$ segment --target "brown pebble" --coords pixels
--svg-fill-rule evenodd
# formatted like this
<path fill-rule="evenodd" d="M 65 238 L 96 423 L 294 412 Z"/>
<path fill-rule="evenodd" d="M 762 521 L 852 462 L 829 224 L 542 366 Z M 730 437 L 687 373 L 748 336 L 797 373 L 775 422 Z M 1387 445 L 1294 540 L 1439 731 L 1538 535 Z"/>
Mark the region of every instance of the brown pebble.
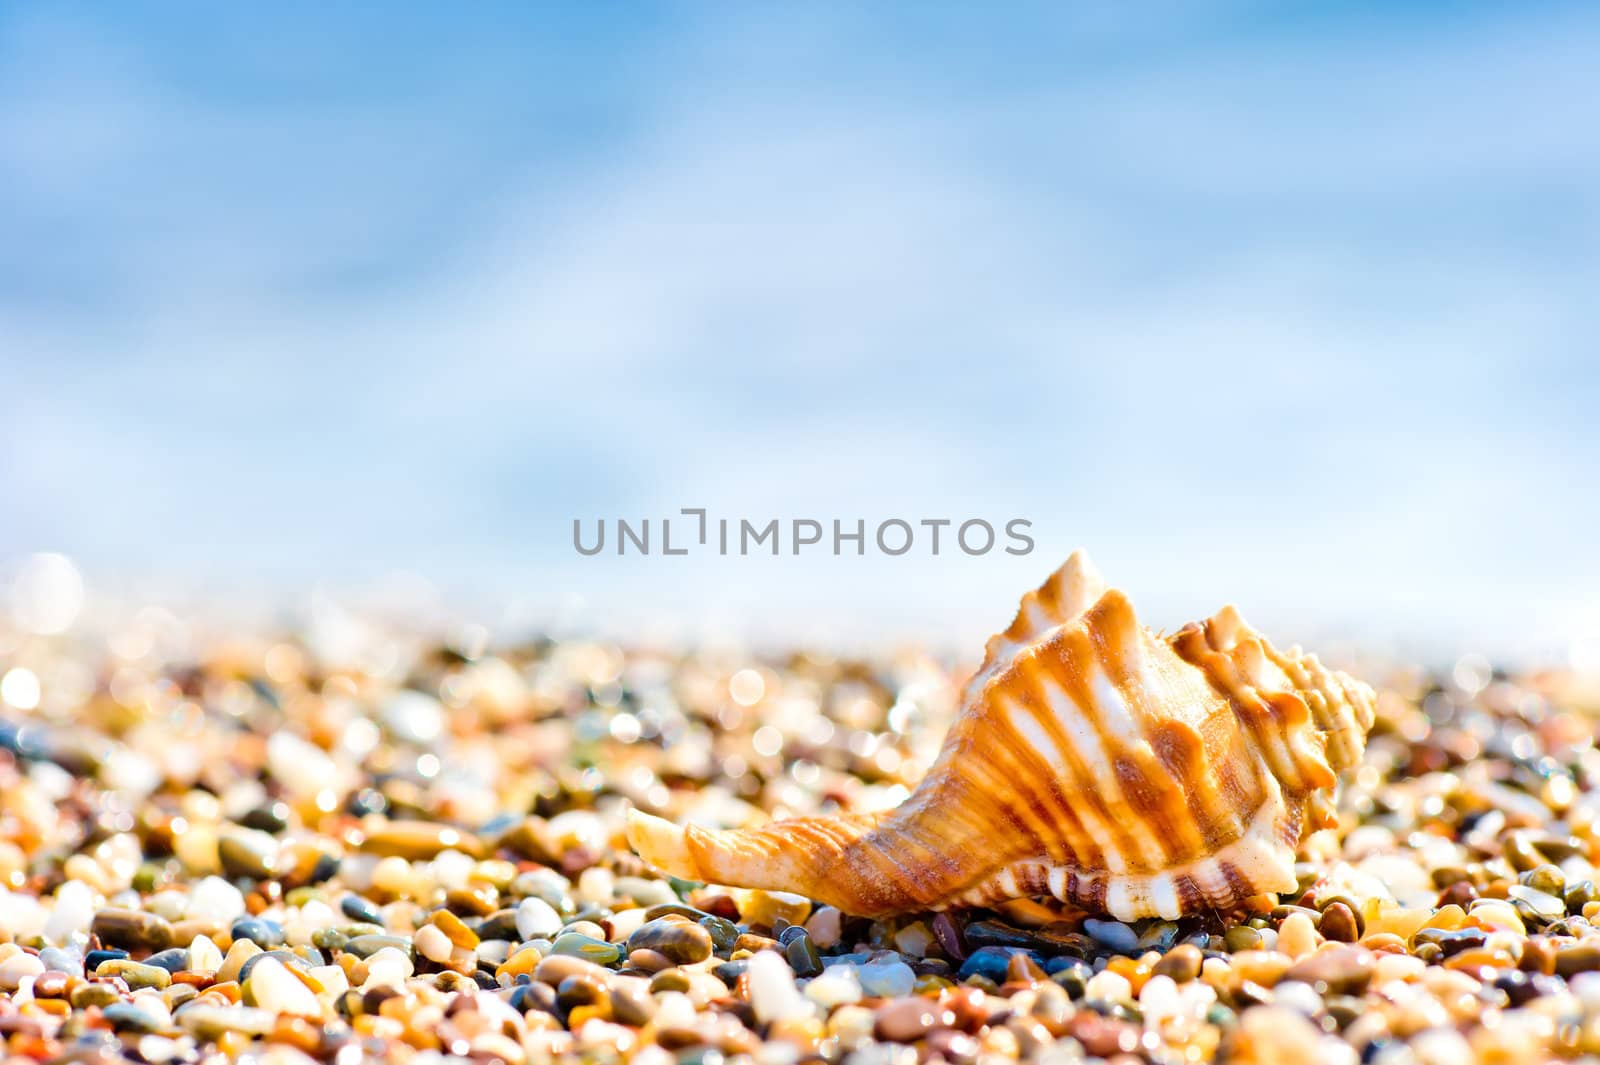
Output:
<path fill-rule="evenodd" d="M 1318 928 L 1323 937 L 1329 940 L 1348 943 L 1355 942 L 1360 936 L 1361 930 L 1354 912 L 1345 903 L 1337 901 L 1330 904 L 1323 910 Z"/>
<path fill-rule="evenodd" d="M 1375 961 L 1371 952 L 1355 947 L 1324 947 L 1292 965 L 1284 975 L 1285 979 L 1310 984 L 1325 995 L 1341 995 L 1360 994 L 1372 979 Z"/>
<path fill-rule="evenodd" d="M 1079 1042 L 1090 1055 L 1107 1058 L 1120 1052 L 1130 1053 L 1138 1047 L 1138 1032 L 1125 1022 L 1105 1017 L 1091 1011 L 1083 1011 L 1076 1014 L 1069 1023 L 1069 1034 Z"/>
<path fill-rule="evenodd" d="M 673 960 L 660 952 L 649 948 L 639 948 L 629 952 L 627 959 L 628 965 L 652 974 L 660 972 L 673 966 Z"/>
<path fill-rule="evenodd" d="M 1007 965 L 1006 979 L 1008 984 L 1031 986 L 1049 979 L 1048 974 L 1024 951 L 1012 955 Z"/>
<path fill-rule="evenodd" d="M 988 996 L 981 990 L 970 986 L 958 986 L 945 991 L 940 1000 L 942 1006 L 949 1011 L 952 1017 L 951 1025 L 965 1032 L 978 1032 L 988 1021 L 990 1012 Z"/>
<path fill-rule="evenodd" d="M 94 917 L 91 930 L 104 944 L 134 951 L 159 951 L 172 946 L 172 928 L 168 922 L 156 914 L 112 907 L 100 910 Z"/>
<path fill-rule="evenodd" d="M 1153 966 L 1153 974 L 1166 976 L 1179 983 L 1189 982 L 1198 977 L 1202 967 L 1204 956 L 1197 946 L 1185 943 L 1174 946 Z"/>
<path fill-rule="evenodd" d="M 955 1019 L 951 1012 L 926 999 L 915 997 L 890 1000 L 877 1010 L 875 1021 L 876 1038 L 893 1042 L 910 1043 L 922 1038 L 936 1027 L 949 1027 Z"/>
<path fill-rule="evenodd" d="M 602 984 L 606 982 L 610 974 L 608 970 L 588 960 L 574 956 L 553 954 L 542 959 L 534 970 L 533 979 L 539 982 L 555 986 L 570 978 L 581 977 L 595 980 Z"/>
<path fill-rule="evenodd" d="M 430 860 L 446 850 L 458 850 L 475 857 L 482 857 L 483 846 L 475 836 L 448 825 L 424 821 L 397 820 L 382 822 L 370 830 L 359 848 L 364 852 L 386 857 L 392 856 L 404 858 L 411 861 Z"/>
<path fill-rule="evenodd" d="M 1557 947 L 1548 939 L 1541 937 L 1531 937 L 1524 943 L 1522 956 L 1519 962 L 1519 967 L 1522 971 L 1547 975 L 1554 974 L 1556 970 Z"/>

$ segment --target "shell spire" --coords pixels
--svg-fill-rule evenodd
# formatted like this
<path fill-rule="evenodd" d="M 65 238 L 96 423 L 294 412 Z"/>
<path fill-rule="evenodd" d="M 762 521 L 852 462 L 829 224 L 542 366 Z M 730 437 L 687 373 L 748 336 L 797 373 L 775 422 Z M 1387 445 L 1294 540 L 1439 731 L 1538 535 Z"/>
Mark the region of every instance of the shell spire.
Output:
<path fill-rule="evenodd" d="M 1294 890 L 1294 849 L 1342 770 L 1359 762 L 1374 713 L 1373 690 L 1296 649 L 1281 653 L 1229 607 L 1164 639 L 1141 626 L 1124 593 L 1107 587 L 1085 555 L 1077 551 L 1040 588 L 1024 597 L 1012 626 L 989 642 L 985 660 L 965 689 L 960 713 L 928 775 L 901 806 L 879 814 L 777 820 L 755 830 L 712 831 L 630 811 L 627 836 L 637 853 L 655 867 L 688 879 L 802 893 L 853 913 L 872 916 L 997 902 L 1024 896 L 1050 896 L 1125 920 L 1233 907 L 1252 895 Z"/>

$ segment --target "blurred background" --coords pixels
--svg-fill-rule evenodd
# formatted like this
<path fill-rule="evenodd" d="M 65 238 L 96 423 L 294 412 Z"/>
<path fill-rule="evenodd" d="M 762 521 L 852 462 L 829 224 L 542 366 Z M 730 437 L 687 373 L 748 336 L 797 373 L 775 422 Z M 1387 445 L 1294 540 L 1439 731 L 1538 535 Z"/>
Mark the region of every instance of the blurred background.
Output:
<path fill-rule="evenodd" d="M 1600 10 L 1589 4 L 1116 5 L 802 5 L 474 5 L 469 11 L 366 5 L 183 6 L 9 5 L 0 12 L 0 560 L 16 618 L 79 598 L 85 612 L 161 603 L 277 616 L 332 602 L 482 618 L 485 624 L 829 641 L 932 639 L 974 654 L 1028 588 L 1082 545 L 1156 624 L 1173 627 L 1231 600 L 1285 641 L 1327 639 L 1418 654 L 1600 662 L 1599 427 L 1600 148 L 1591 113 Z M 572 520 L 660 519 L 697 505 L 729 518 L 1032 520 L 1032 556 L 581 557 L 572 548 Z"/>

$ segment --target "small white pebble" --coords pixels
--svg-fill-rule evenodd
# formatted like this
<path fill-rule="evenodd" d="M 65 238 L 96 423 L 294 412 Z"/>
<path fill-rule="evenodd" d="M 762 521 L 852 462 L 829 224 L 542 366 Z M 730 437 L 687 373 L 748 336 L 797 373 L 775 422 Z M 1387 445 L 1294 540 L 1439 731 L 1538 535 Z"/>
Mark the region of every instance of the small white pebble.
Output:
<path fill-rule="evenodd" d="M 37 956 L 26 953 L 19 953 L 0 961 L 0 990 L 17 991 L 25 979 L 38 976 L 46 970 Z"/>
<path fill-rule="evenodd" d="M 1108 969 L 1096 974 L 1090 978 L 1085 987 L 1085 998 L 1089 1000 L 1111 1002 L 1126 1002 L 1132 999 L 1131 983 L 1124 977 Z"/>
<path fill-rule="evenodd" d="M 215 876 L 209 876 L 199 881 L 191 890 L 185 914 L 189 919 L 211 922 L 221 926 L 226 926 L 245 913 L 245 900 L 241 892 L 226 880 Z"/>
<path fill-rule="evenodd" d="M 847 965 L 838 965 L 829 968 L 808 982 L 804 990 L 805 997 L 825 1009 L 859 1002 L 863 996 L 863 991 L 854 967 Z"/>
<path fill-rule="evenodd" d="M 563 925 L 562 919 L 555 909 L 543 900 L 535 897 L 528 897 L 519 903 L 515 911 L 515 923 L 519 938 L 524 941 L 540 938 L 550 938 L 556 935 Z"/>
<path fill-rule="evenodd" d="M 44 936 L 56 945 L 66 945 L 74 935 L 87 933 L 94 916 L 95 906 L 94 892 L 87 884 L 78 880 L 68 880 L 58 888 L 55 897 L 55 905 L 44 927 Z"/>
<path fill-rule="evenodd" d="M 758 1021 L 765 1023 L 782 1020 L 798 1019 L 812 1015 L 812 1007 L 796 988 L 793 972 L 782 955 L 774 951 L 760 951 L 749 959 L 747 971 L 750 1006 Z"/>
<path fill-rule="evenodd" d="M 417 953 L 431 961 L 442 964 L 448 962 L 451 956 L 454 946 L 450 939 L 438 928 L 430 924 L 418 929 L 414 935 L 413 940 Z"/>
<path fill-rule="evenodd" d="M 864 992 L 869 996 L 889 998 L 902 998 L 912 994 L 915 983 L 915 974 L 910 966 L 898 961 L 872 962 L 855 967 L 855 973 Z"/>
<path fill-rule="evenodd" d="M 1170 977 L 1163 975 L 1154 975 L 1147 980 L 1139 995 L 1139 1005 L 1147 1024 L 1158 1025 L 1161 1021 L 1180 1015 L 1182 1006 L 1176 982 Z"/>
<path fill-rule="evenodd" d="M 275 1013 L 314 1017 L 321 1015 L 322 1008 L 313 992 L 275 958 L 263 957 L 253 965 L 247 984 L 257 1006 Z"/>
<path fill-rule="evenodd" d="M 312 967 L 308 973 L 320 984 L 324 987 L 323 995 L 335 997 L 342 994 L 349 989 L 348 976 L 342 967 L 336 964 Z"/>
<path fill-rule="evenodd" d="M 192 971 L 214 973 L 222 967 L 224 957 L 220 949 L 214 941 L 204 934 L 199 934 L 191 942 L 188 949 L 187 967 Z"/>

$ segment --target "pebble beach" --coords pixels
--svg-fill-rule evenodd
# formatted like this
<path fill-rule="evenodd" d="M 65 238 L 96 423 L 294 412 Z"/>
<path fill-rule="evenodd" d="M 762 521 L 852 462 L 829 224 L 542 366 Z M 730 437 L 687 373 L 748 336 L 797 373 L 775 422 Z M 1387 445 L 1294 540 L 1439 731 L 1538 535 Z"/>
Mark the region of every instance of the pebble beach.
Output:
<path fill-rule="evenodd" d="M 1381 697 L 1365 760 L 1338 792 L 1338 825 L 1302 840 L 1296 892 L 1255 898 L 1240 911 L 1124 924 L 1047 900 L 871 921 L 792 895 L 662 879 L 628 850 L 622 831 L 627 808 L 730 828 L 796 814 L 885 808 L 902 800 L 933 759 L 970 666 L 910 650 L 861 660 L 804 652 L 762 658 L 718 647 L 683 653 L 550 638 L 502 645 L 475 628 L 439 640 L 376 626 L 361 640 L 228 636 L 176 641 L 172 618 L 97 640 L 4 633 L 0 658 L 0 1040 L 4 1062 L 598 1062 L 640 1065 L 872 1065 L 1226 1061 L 1393 1065 L 1600 1059 L 1600 768 L 1594 683 L 1561 671 L 1514 677 L 1473 659 L 1441 672 L 1362 664 Z"/>

